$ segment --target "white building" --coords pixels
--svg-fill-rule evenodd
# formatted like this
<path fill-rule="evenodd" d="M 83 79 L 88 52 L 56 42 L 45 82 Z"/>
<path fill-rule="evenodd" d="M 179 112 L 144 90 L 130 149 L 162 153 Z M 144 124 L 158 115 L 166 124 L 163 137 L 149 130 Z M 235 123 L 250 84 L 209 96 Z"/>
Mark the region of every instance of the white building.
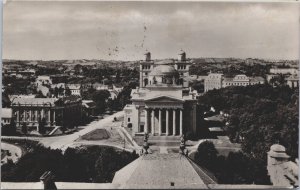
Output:
<path fill-rule="evenodd" d="M 42 85 L 51 85 L 52 83 L 52 79 L 49 77 L 51 76 L 41 75 L 39 76 L 38 76 L 36 80 L 36 84 L 37 86 Z"/>
<path fill-rule="evenodd" d="M 295 75 L 292 75 L 288 77 L 287 76 L 286 81 L 287 85 L 291 88 L 298 88 L 299 86 L 299 76 Z"/>
<path fill-rule="evenodd" d="M 67 85 L 71 92 L 71 95 L 76 95 L 81 96 L 81 85 L 79 84 L 69 84 Z"/>
<path fill-rule="evenodd" d="M 160 135 L 168 136 L 170 135 L 175 136 L 184 134 L 189 131 L 196 133 L 196 107 L 197 101 L 195 97 L 189 94 L 188 84 L 184 83 L 183 77 L 188 75 L 191 62 L 186 60 L 184 51 L 181 55 L 179 60 L 167 60 L 155 62 L 151 60 L 150 53 L 146 53 L 146 61 L 142 61 L 140 64 L 140 88 L 132 90 L 132 105 L 127 105 L 124 109 L 125 113 L 124 122 L 125 126 L 132 127 L 133 135 L 148 133 L 155 135 L 162 136 Z"/>
<path fill-rule="evenodd" d="M 299 73 L 298 69 L 294 68 L 271 68 L 270 71 L 271 74 L 282 74 L 284 75 L 289 74 L 294 75 L 298 75 Z"/>
<path fill-rule="evenodd" d="M 249 77 L 243 74 L 237 75 L 236 76 L 232 78 L 228 77 L 224 77 L 223 74 L 217 73 L 211 73 L 206 77 L 204 85 L 205 91 L 206 92 L 210 90 L 217 89 L 218 89 L 230 86 L 244 86 L 260 84 L 264 84 L 265 82 L 265 80 L 261 77 Z"/>
<path fill-rule="evenodd" d="M 222 87 L 223 74 L 217 73 L 211 73 L 205 78 L 204 85 L 204 92 L 206 92 L 210 90 L 217 89 L 223 88 Z"/>
<path fill-rule="evenodd" d="M 11 123 L 12 117 L 12 109 L 10 108 L 2 108 L 1 111 L 1 124 L 3 125 L 7 125 Z"/>

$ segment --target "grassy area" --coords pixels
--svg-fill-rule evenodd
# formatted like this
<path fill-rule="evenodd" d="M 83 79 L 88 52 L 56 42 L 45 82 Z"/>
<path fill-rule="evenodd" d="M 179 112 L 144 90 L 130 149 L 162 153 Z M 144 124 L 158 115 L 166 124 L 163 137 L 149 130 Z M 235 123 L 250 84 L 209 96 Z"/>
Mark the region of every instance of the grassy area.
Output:
<path fill-rule="evenodd" d="M 97 129 L 95 130 L 94 130 L 86 134 L 81 137 L 82 140 L 101 140 L 110 138 L 110 136 L 108 132 L 107 133 L 106 129 Z"/>

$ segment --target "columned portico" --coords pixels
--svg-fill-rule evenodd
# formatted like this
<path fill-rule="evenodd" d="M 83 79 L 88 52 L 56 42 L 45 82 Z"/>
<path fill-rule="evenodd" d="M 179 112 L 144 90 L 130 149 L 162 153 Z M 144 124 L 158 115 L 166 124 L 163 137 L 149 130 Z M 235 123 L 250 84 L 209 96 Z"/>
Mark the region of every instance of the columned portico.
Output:
<path fill-rule="evenodd" d="M 183 133 L 182 126 L 183 128 L 182 117 L 182 109 L 172 108 L 174 109 L 166 108 L 162 108 L 145 108 L 145 118 L 144 131 L 139 131 L 141 132 L 145 132 L 154 135 L 164 136 L 168 136 L 170 135 L 175 136 L 182 135 Z"/>
<path fill-rule="evenodd" d="M 179 136 L 187 132 L 197 133 L 196 121 L 196 111 L 195 106 L 197 102 L 196 98 L 190 93 L 188 93 L 188 82 L 183 79 L 189 75 L 189 66 L 193 63 L 185 59 L 185 54 L 181 54 L 184 56 L 177 60 L 149 61 L 151 60 L 147 58 L 145 62 L 140 62 L 140 84 L 139 88 L 133 89 L 131 93 L 132 97 L 132 105 L 128 105 L 124 108 L 125 112 L 124 120 L 127 126 L 129 121 L 135 121 L 131 124 L 133 135 L 140 136 L 146 132 L 154 136 Z M 168 138 L 164 137 L 161 139 L 177 139 L 172 137 Z"/>

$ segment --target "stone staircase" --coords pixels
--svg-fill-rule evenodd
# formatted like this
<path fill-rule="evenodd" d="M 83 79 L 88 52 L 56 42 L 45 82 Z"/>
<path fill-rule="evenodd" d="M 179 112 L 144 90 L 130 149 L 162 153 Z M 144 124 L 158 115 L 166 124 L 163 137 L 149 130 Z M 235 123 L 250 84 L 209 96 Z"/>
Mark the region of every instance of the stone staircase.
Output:
<path fill-rule="evenodd" d="M 155 136 L 149 135 L 148 144 L 149 142 L 150 146 L 179 146 L 180 144 L 180 136 Z M 141 146 L 142 146 L 144 138 L 144 136 L 135 136 L 134 139 L 140 147 Z"/>

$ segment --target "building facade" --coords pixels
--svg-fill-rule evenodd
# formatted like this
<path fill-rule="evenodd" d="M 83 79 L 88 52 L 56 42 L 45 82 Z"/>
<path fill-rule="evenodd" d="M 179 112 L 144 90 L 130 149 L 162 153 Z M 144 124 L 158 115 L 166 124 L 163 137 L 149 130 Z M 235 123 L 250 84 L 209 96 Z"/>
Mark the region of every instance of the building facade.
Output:
<path fill-rule="evenodd" d="M 299 76 L 297 75 L 292 75 L 290 76 L 285 79 L 288 86 L 293 89 L 295 88 L 299 88 Z"/>
<path fill-rule="evenodd" d="M 299 73 L 298 69 L 294 68 L 271 68 L 270 71 L 271 74 L 282 74 L 284 75 L 289 74 L 294 75 L 298 75 Z"/>
<path fill-rule="evenodd" d="M 132 91 L 132 104 L 125 107 L 124 110 L 125 114 L 124 121 L 125 126 L 132 127 L 132 131 L 133 135 L 144 134 L 145 132 L 150 134 L 159 136 L 163 135 L 167 136 L 172 135 L 174 136 L 181 135 L 189 131 L 196 133 L 196 107 L 197 101 L 195 97 L 189 94 L 188 84 L 184 83 L 184 76 L 188 76 L 191 62 L 187 60 L 185 52 L 181 52 L 179 60 L 173 60 L 155 61 L 151 60 L 151 55 L 148 51 L 145 61 L 140 61 L 140 88 L 134 89 Z"/>
<path fill-rule="evenodd" d="M 3 125 L 7 125 L 11 124 L 12 118 L 12 109 L 10 108 L 2 108 L 1 111 L 1 124 Z"/>
<path fill-rule="evenodd" d="M 80 122 L 81 116 L 81 106 L 82 108 L 81 98 L 74 96 L 68 96 L 70 97 L 58 98 L 16 98 L 12 101 L 11 105 L 13 112 L 13 114 L 17 127 L 21 127 L 25 123 L 29 129 L 38 130 L 39 122 L 44 118 L 46 122 L 46 127 L 64 126 L 67 127 L 71 125 L 76 126 Z"/>
<path fill-rule="evenodd" d="M 249 77 L 243 74 L 237 75 L 232 78 L 228 77 L 224 77 L 223 74 L 217 73 L 210 73 L 205 79 L 204 86 L 205 92 L 210 91 L 208 90 L 218 89 L 230 86 L 244 86 L 260 84 L 264 84 L 265 82 L 265 80 L 261 77 Z"/>
<path fill-rule="evenodd" d="M 206 92 L 210 90 L 217 89 L 223 88 L 222 87 L 223 74 L 217 73 L 211 73 L 205 78 L 204 83 L 204 91 Z"/>
<path fill-rule="evenodd" d="M 68 84 L 67 86 L 69 89 L 71 93 L 71 95 L 81 96 L 81 90 L 82 92 L 81 84 Z"/>
<path fill-rule="evenodd" d="M 52 83 L 52 78 L 51 80 L 50 76 L 41 75 L 37 77 L 36 80 L 36 86 L 43 85 L 51 85 Z"/>

